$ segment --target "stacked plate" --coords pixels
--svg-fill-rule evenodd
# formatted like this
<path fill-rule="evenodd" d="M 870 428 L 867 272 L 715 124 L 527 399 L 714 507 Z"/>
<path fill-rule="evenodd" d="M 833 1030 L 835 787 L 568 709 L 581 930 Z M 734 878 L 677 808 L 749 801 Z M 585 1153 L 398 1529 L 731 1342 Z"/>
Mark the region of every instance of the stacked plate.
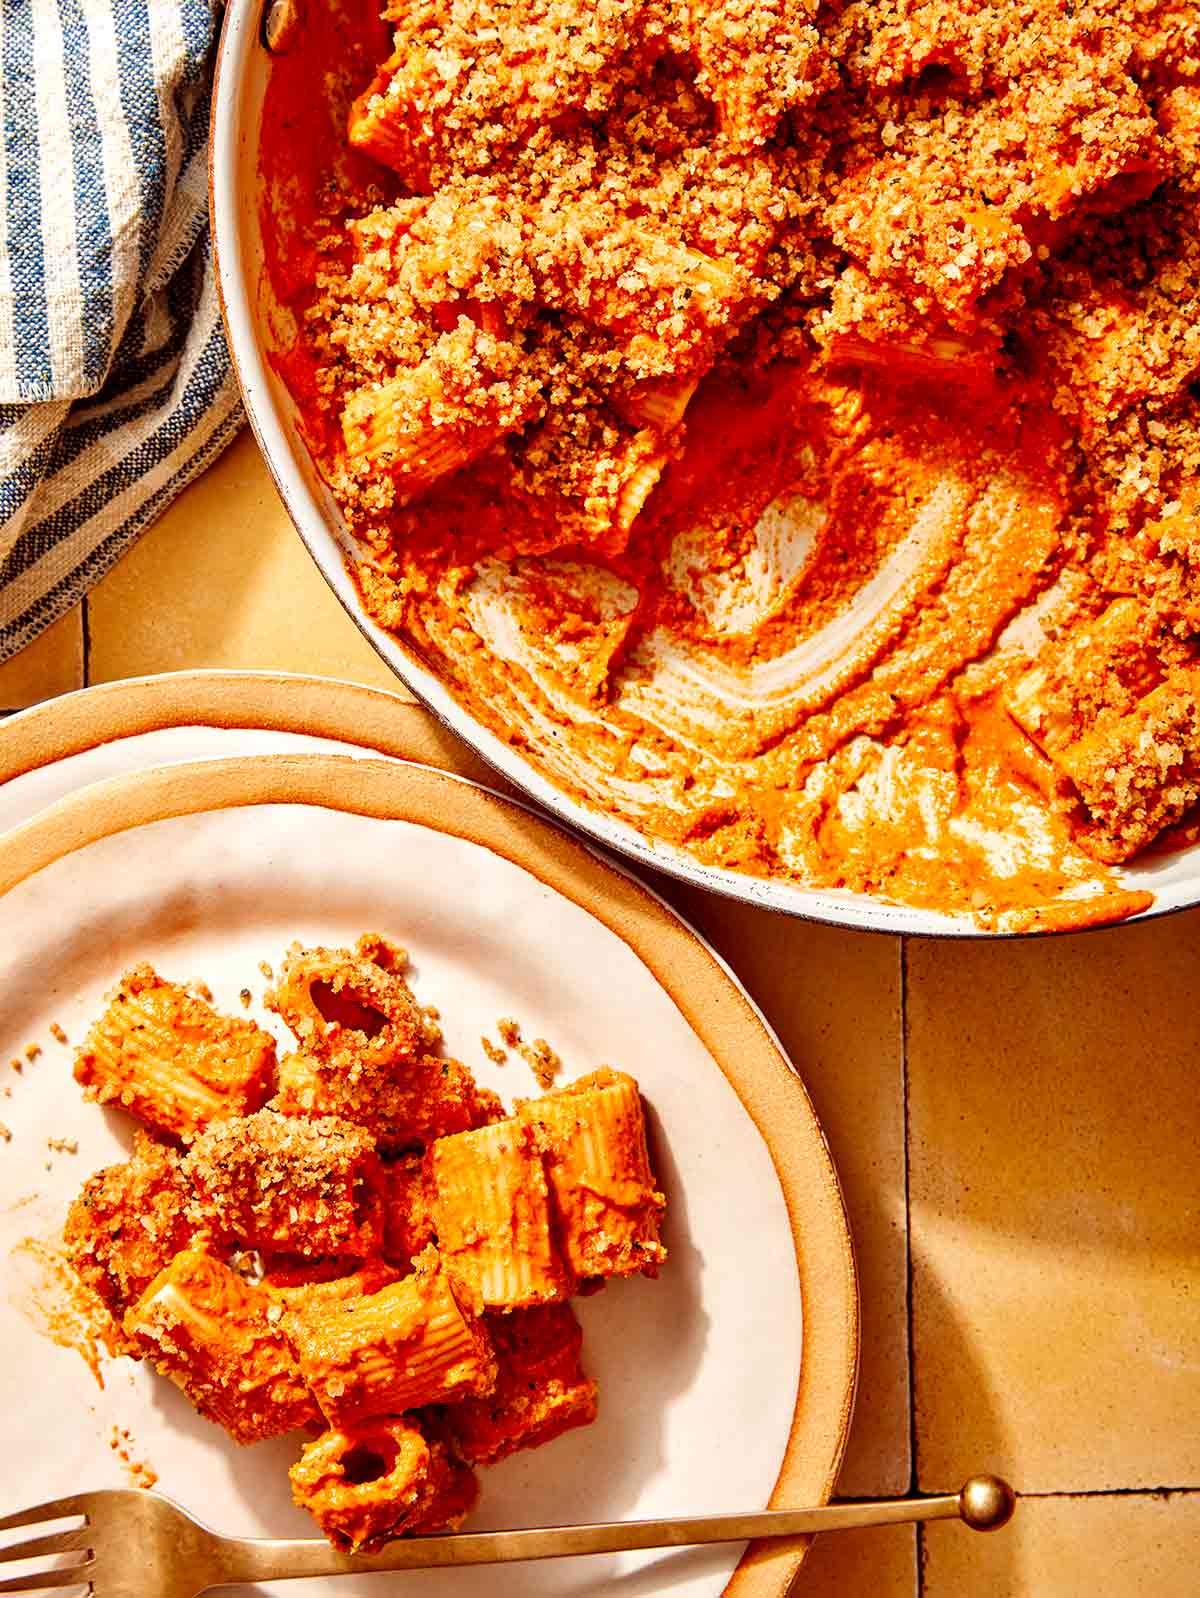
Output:
<path fill-rule="evenodd" d="M 609 1062 L 636 1074 L 649 1107 L 657 1172 L 668 1197 L 670 1263 L 657 1283 L 623 1282 L 581 1305 L 590 1370 L 601 1382 L 597 1424 L 489 1470 L 476 1526 L 536 1524 L 822 1501 L 831 1493 L 849 1424 L 857 1359 L 857 1289 L 843 1206 L 827 1150 L 804 1089 L 744 989 L 697 935 L 639 882 L 511 799 L 448 770 L 438 731 L 423 713 L 385 693 L 313 679 L 200 672 L 84 691 L 15 717 L 6 725 L 0 782 L 0 1060 L 34 1058 L 4 1077 L 8 1204 L 0 1214 L 0 1253 L 14 1261 L 9 1301 L 0 1306 L 0 1401 L 13 1429 L 6 1500 L 34 1503 L 85 1483 L 123 1485 L 131 1449 L 157 1474 L 159 1488 L 231 1534 L 307 1535 L 310 1526 L 287 1499 L 288 1441 L 239 1450 L 143 1368 L 98 1357 L 99 1387 L 55 1313 L 46 1270 L 65 1209 L 87 1172 L 122 1156 L 126 1126 L 82 1104 L 71 1080 L 72 1048 L 119 972 L 143 958 L 178 980 L 206 980 L 220 1008 L 235 1005 L 246 974 L 296 939 L 339 945 L 368 930 L 389 934 L 412 951 L 416 992 L 443 1013 L 447 1047 L 508 1100 L 538 1091 L 526 1065 L 486 1060 L 479 1041 L 506 1014 L 554 1045 L 568 1078 Z M 749 1556 L 726 1548 L 420 1576 L 429 1593 L 560 1593 L 693 1594 L 783 1595 L 804 1552 L 802 1541 Z"/>

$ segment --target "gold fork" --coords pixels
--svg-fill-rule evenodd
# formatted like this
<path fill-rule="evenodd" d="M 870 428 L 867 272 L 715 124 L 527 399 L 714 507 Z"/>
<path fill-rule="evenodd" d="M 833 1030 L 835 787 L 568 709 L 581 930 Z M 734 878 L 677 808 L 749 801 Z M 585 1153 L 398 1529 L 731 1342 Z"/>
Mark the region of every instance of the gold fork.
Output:
<path fill-rule="evenodd" d="M 164 1496 L 138 1489 L 102 1490 L 65 1497 L 0 1519 L 0 1532 L 70 1520 L 79 1523 L 67 1529 L 31 1536 L 0 1548 L 0 1570 L 9 1563 L 41 1561 L 37 1571 L 0 1579 L 0 1595 L 57 1587 L 84 1587 L 97 1598 L 192 1598 L 214 1586 L 407 1569 L 483 1564 L 620 1551 L 731 1542 L 958 1517 L 975 1530 L 995 1530 L 1013 1514 L 1015 1496 L 1009 1484 L 991 1475 L 973 1476 L 957 1494 L 698 1517 L 457 1534 L 397 1540 L 373 1556 L 340 1554 L 322 1540 L 232 1539 L 209 1530 Z"/>

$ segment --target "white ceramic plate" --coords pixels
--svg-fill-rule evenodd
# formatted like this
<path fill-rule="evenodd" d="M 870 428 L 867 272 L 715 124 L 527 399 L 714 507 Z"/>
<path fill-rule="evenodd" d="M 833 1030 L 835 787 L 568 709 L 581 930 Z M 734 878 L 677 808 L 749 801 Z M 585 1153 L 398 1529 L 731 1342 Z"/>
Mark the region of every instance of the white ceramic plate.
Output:
<path fill-rule="evenodd" d="M 132 1451 L 158 1473 L 160 1489 L 231 1533 L 305 1534 L 310 1525 L 288 1502 L 286 1472 L 295 1438 L 240 1450 L 196 1416 L 172 1386 L 138 1366 L 107 1362 L 101 1391 L 78 1356 L 34 1331 L 39 1270 L 19 1248 L 23 1238 L 52 1238 L 81 1179 L 128 1146 L 127 1118 L 83 1104 L 70 1078 L 70 1050 L 52 1041 L 52 1022 L 77 1040 L 117 972 L 148 957 L 170 976 L 209 981 L 219 1002 L 239 1013 L 238 989 L 263 990 L 258 961 L 276 961 L 291 938 L 344 942 L 366 928 L 393 933 L 414 951 L 417 993 L 444 1013 L 448 1047 L 507 1097 L 535 1090 L 525 1066 L 487 1062 L 478 1039 L 507 1013 L 560 1050 L 569 1076 L 611 1061 L 637 1073 L 651 1108 L 659 1173 L 670 1199 L 671 1263 L 657 1282 L 620 1283 L 580 1306 L 587 1356 L 604 1394 L 598 1425 L 486 1472 L 478 1526 L 684 1512 L 826 1498 L 844 1445 L 854 1379 L 857 1321 L 853 1268 L 837 1184 L 807 1096 L 720 962 L 652 896 L 523 810 L 460 780 L 424 768 L 326 756 L 273 756 L 167 767 L 89 785 L 0 841 L 0 1061 L 39 1041 L 44 1052 L 19 1075 L 8 1070 L 0 1115 L 13 1134 L 5 1146 L 0 1248 L 8 1261 L 8 1301 L 0 1306 L 0 1408 L 8 1428 L 2 1499 L 9 1508 L 87 1486 L 123 1483 L 112 1428 L 128 1429 Z M 717 1593 L 731 1577 L 739 1549 L 404 1577 L 431 1593 Z M 803 1552 L 798 1544 L 743 1561 L 729 1590 L 782 1594 Z M 78 1154 L 53 1152 L 50 1139 L 78 1139 Z"/>
<path fill-rule="evenodd" d="M 274 673 L 207 671 L 173 673 L 97 686 L 52 699 L 9 718 L 0 727 L 0 834 L 80 788 L 101 780 L 183 761 L 272 753 L 338 753 L 398 758 L 442 766 L 436 726 L 422 709 L 387 692 L 333 680 Z"/>

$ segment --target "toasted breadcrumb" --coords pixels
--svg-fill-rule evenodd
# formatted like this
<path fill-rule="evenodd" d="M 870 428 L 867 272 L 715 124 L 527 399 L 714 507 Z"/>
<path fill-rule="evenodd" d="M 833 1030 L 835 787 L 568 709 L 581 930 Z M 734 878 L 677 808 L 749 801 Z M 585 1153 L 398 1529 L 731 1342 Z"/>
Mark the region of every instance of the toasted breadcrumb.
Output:
<path fill-rule="evenodd" d="M 561 1058 L 545 1039 L 538 1038 L 530 1045 L 521 1049 L 522 1056 L 533 1072 L 536 1079 L 545 1092 L 552 1087 L 562 1065 Z"/>
<path fill-rule="evenodd" d="M 149 1490 L 157 1484 L 158 1474 L 150 1465 L 134 1456 L 135 1443 L 128 1428 L 115 1426 L 111 1428 L 109 1447 L 121 1463 L 130 1485 L 134 1487 Z"/>
<path fill-rule="evenodd" d="M 528 1045 L 522 1040 L 520 1024 L 512 1018 L 503 1018 L 497 1022 L 497 1028 L 508 1047 L 516 1051 L 530 1068 L 539 1084 L 545 1091 L 551 1087 L 561 1067 L 561 1058 L 544 1038 L 538 1038 Z M 484 1039 L 484 1047 L 490 1058 L 494 1058 L 488 1049 L 488 1040 Z M 507 1057 L 503 1051 L 499 1051 L 501 1060 Z"/>
<path fill-rule="evenodd" d="M 68 1213 L 63 1232 L 64 1251 L 75 1271 L 113 1316 L 113 1324 L 105 1328 L 105 1338 L 115 1350 L 131 1351 L 119 1327 L 123 1316 L 176 1253 L 190 1245 L 195 1229 L 185 1214 L 188 1192 L 178 1151 L 139 1128 L 130 1161 L 105 1168 L 88 1178 Z"/>
<path fill-rule="evenodd" d="M 195 1225 L 249 1249 L 271 1250 L 301 1256 L 353 1255 L 363 1259 L 376 1251 L 381 1240 L 380 1173 L 373 1138 L 361 1128 L 333 1117 L 292 1118 L 265 1108 L 250 1116 L 215 1123 L 194 1139 L 181 1171 L 195 1192 L 188 1212 Z"/>
<path fill-rule="evenodd" d="M 59 1023 L 55 1022 L 50 1025 L 49 1030 L 54 1039 L 61 1044 L 66 1044 L 70 1041 L 65 1031 Z"/>

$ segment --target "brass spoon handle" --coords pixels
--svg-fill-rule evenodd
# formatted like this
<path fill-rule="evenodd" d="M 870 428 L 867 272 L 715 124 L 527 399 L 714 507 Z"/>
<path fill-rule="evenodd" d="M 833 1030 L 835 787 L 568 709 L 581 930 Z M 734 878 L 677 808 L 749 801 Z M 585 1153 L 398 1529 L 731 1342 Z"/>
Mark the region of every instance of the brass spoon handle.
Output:
<path fill-rule="evenodd" d="M 1016 1496 L 1008 1484 L 995 1476 L 972 1476 L 957 1494 L 698 1517 L 419 1537 L 395 1541 L 377 1555 L 344 1555 L 317 1541 L 249 1540 L 230 1544 L 231 1561 L 239 1571 L 225 1580 L 258 1580 L 481 1564 L 751 1540 L 960 1517 L 973 1530 L 994 1530 L 1012 1518 Z"/>

